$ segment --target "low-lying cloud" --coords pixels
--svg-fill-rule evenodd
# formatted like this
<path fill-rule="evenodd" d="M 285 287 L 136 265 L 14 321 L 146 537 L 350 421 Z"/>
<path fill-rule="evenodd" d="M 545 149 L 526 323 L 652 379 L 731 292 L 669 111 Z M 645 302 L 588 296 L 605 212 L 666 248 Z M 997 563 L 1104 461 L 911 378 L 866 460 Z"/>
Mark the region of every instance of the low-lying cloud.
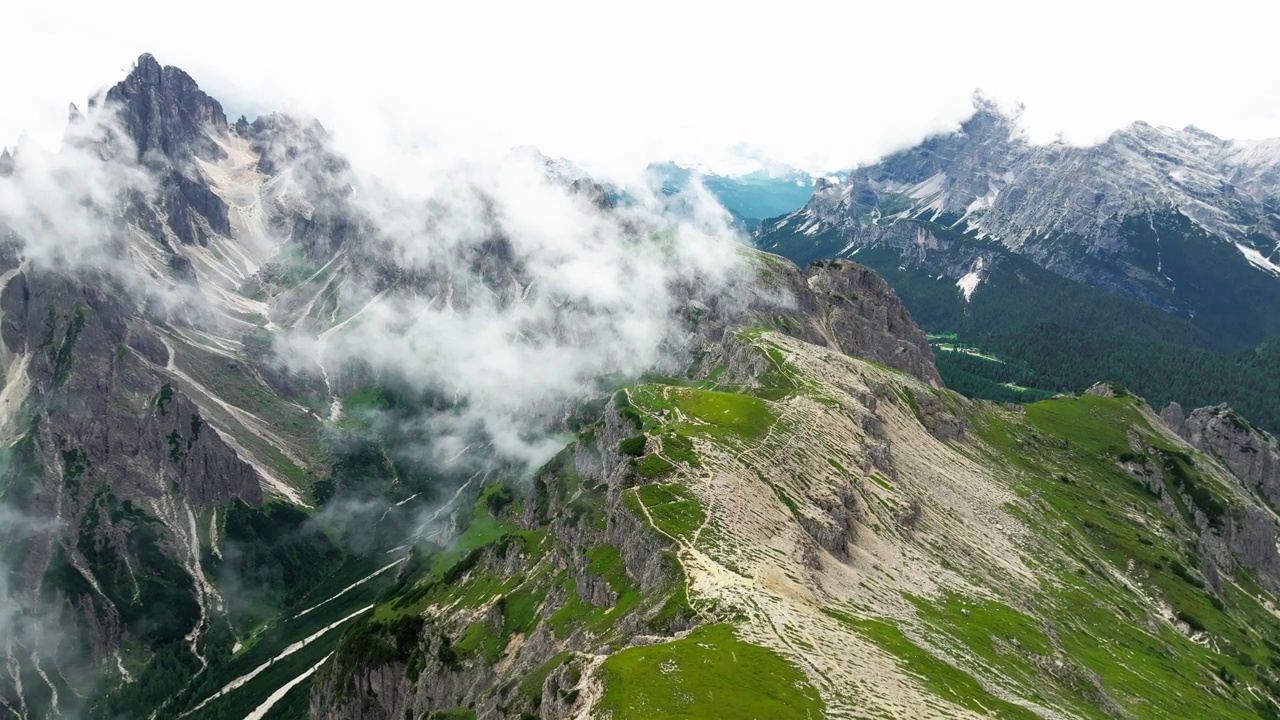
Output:
<path fill-rule="evenodd" d="M 154 191 L 154 179 L 133 161 L 137 151 L 112 112 L 99 109 L 75 118 L 67 127 L 61 151 L 53 152 L 28 137 L 15 148 L 9 174 L 0 176 L 0 223 L 23 241 L 23 255 L 32 262 L 51 268 L 98 267 L 117 264 L 126 228 L 121 219 L 122 200 L 133 194 L 145 195 Z"/>
<path fill-rule="evenodd" d="M 444 168 L 424 159 L 422 172 L 396 177 L 364 177 L 356 192 L 356 207 L 371 224 L 370 235 L 384 242 L 384 259 L 413 279 L 378 296 L 370 287 L 347 287 L 348 301 L 362 303 L 358 316 L 339 331 L 322 336 L 294 332 L 283 340 L 281 356 L 300 359 L 299 370 L 316 358 L 332 369 L 358 362 L 422 388 L 435 388 L 455 400 L 455 412 L 435 416 L 423 439 L 443 457 L 452 455 L 467 434 L 481 429 L 498 453 L 534 462 L 544 460 L 564 443 L 548 436 L 546 427 L 567 402 L 579 400 L 605 375 L 634 376 L 662 364 L 685 340 L 674 315 L 683 300 L 675 294 L 676 285 L 692 283 L 712 295 L 738 280 L 743 270 L 740 240 L 726 212 L 700 187 L 671 198 L 642 185 L 628 188 L 617 208 L 602 207 L 592 187 L 573 189 L 550 179 L 539 164 L 521 153 L 477 162 L 462 159 Z"/>

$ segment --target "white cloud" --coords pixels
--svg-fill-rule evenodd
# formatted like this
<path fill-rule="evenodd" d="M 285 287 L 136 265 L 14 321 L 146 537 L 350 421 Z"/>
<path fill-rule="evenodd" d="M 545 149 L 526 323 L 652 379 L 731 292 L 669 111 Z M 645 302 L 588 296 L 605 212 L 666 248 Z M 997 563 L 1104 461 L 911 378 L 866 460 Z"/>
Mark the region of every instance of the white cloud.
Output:
<path fill-rule="evenodd" d="M 382 137 L 428 137 L 454 148 L 494 148 L 533 143 L 551 155 L 571 157 L 594 169 L 629 170 L 653 159 L 672 158 L 729 167 L 743 146 L 770 158 L 821 171 L 863 162 L 953 125 L 965 115 L 975 86 L 1005 102 L 1024 101 L 1031 136 L 1090 142 L 1136 119 L 1179 127 L 1191 123 L 1228 138 L 1280 135 L 1280 76 L 1269 72 L 1273 32 L 1280 10 L 1264 3 L 1229 0 L 1191 11 L 1178 6 L 1090 1 L 1049 5 L 1005 2 L 850 3 L 833 1 L 781 4 L 766 8 L 724 2 L 558 3 L 401 3 L 373 0 L 326 13 L 313 4 L 236 1 L 182 6 L 156 0 L 111 4 L 72 0 L 54 5 L 27 3 L 6 10 L 6 42 L 0 45 L 1 142 L 11 142 L 25 129 L 48 143 L 60 137 L 67 101 L 116 81 L 143 50 L 187 70 L 235 114 L 300 105 L 334 128 L 344 146 L 388 162 Z"/>
<path fill-rule="evenodd" d="M 547 434 L 569 402 L 582 398 L 601 377 L 617 374 L 632 377 L 664 363 L 673 349 L 684 349 L 683 326 L 672 320 L 682 301 L 675 286 L 692 283 L 708 296 L 749 276 L 726 212 L 699 186 L 671 199 L 639 186 L 628 188 L 630 201 L 610 212 L 601 212 L 591 201 L 548 180 L 539 165 L 526 156 L 507 156 L 494 161 L 461 160 L 443 169 L 411 151 L 403 151 L 396 170 L 388 176 L 363 176 L 356 201 L 374 235 L 362 241 L 386 242 L 404 271 L 434 278 L 424 287 L 391 292 L 369 304 L 372 290 L 351 282 L 343 304 L 363 308 L 353 321 L 321 339 L 302 331 L 281 337 L 280 357 L 296 359 L 301 369 L 317 358 L 332 372 L 354 362 L 461 401 L 457 411 L 432 418 L 423 445 L 439 458 L 455 454 L 461 438 L 481 429 L 501 455 L 540 464 L 564 444 Z M 496 251 L 504 256 L 497 278 L 476 267 L 477 259 Z"/>
<path fill-rule="evenodd" d="M 0 178 L 0 223 L 25 240 L 25 258 L 42 265 L 93 267 L 122 264 L 117 256 L 124 225 L 115 221 L 121 197 L 132 191 L 143 195 L 152 191 L 152 179 L 134 161 L 136 149 L 111 113 L 99 110 L 84 116 L 65 128 L 66 145 L 61 152 L 53 153 L 28 136 L 19 143 L 14 159 L 14 174 Z"/>

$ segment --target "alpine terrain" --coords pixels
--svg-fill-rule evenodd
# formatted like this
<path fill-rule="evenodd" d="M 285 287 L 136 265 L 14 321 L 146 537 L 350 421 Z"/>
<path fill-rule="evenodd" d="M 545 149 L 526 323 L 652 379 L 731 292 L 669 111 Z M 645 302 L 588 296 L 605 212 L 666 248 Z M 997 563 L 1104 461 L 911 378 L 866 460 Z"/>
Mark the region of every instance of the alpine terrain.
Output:
<path fill-rule="evenodd" d="M 1191 125 L 1179 130 L 1137 122 L 1093 146 L 1029 143 L 1016 117 L 977 95 L 973 115 L 954 132 L 937 136 L 831 181 L 820 177 L 805 208 L 763 222 L 756 231 L 756 245 L 802 264 L 821 258 L 855 258 L 885 275 L 926 330 L 943 339 L 940 357 L 949 383 L 994 399 L 1032 399 L 1045 395 L 1018 391 L 1025 386 L 1057 392 L 1086 384 L 1104 373 L 1161 402 L 1238 403 L 1270 431 L 1280 430 L 1280 409 L 1276 405 L 1274 337 L 1280 334 L 1275 308 L 1280 300 L 1280 139 L 1251 142 L 1223 140 Z M 998 363 L 952 352 L 958 340 Z"/>
<path fill-rule="evenodd" d="M 1153 406 L 1106 375 L 1027 405 L 970 399 L 946 387 L 928 339 L 883 276 L 844 257 L 869 258 L 892 279 L 925 269 L 940 289 L 909 287 L 930 320 L 960 330 L 986 296 L 1032 287 L 1119 294 L 1207 349 L 1255 343 L 1276 332 L 1276 175 L 1269 145 L 1239 147 L 1200 133 L 1135 126 L 1095 149 L 1027 145 L 1000 116 L 983 108 L 963 129 L 817 188 L 805 208 L 764 224 L 755 250 L 701 184 L 606 189 L 569 164 L 522 151 L 495 161 L 447 161 L 406 182 L 366 172 L 318 120 L 280 113 L 235 120 L 186 73 L 143 54 L 123 80 L 71 113 L 61 150 L 52 154 L 27 141 L 0 156 L 0 439 L 0 715 L 16 718 L 1086 718 L 1280 718 L 1280 443 L 1228 404 Z"/>

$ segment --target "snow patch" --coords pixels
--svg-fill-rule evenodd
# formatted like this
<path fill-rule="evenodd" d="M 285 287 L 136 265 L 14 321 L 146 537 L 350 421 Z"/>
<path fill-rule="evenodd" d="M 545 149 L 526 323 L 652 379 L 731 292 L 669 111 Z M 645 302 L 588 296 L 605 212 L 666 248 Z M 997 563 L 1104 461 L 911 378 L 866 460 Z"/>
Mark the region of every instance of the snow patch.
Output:
<path fill-rule="evenodd" d="M 1000 192 L 998 188 L 991 186 L 987 194 L 981 197 L 977 198 L 967 206 L 963 219 L 974 213 L 980 212 L 993 207 Z"/>
<path fill-rule="evenodd" d="M 958 279 L 956 285 L 960 290 L 966 302 L 970 301 L 981 280 L 980 276 L 975 272 L 970 272 Z"/>
<path fill-rule="evenodd" d="M 235 690 L 244 685 L 279 661 L 300 650 L 338 626 L 372 609 L 374 605 L 368 605 L 333 623 L 324 627 L 302 640 L 289 645 L 275 657 L 246 674 L 231 681 L 191 710 L 179 717 L 185 717 L 199 711 L 215 700 Z"/>
<path fill-rule="evenodd" d="M 906 193 L 911 199 L 918 200 L 930 197 L 937 194 L 942 190 L 946 177 L 946 172 L 939 172 L 922 182 L 908 189 Z"/>
<path fill-rule="evenodd" d="M 984 266 L 984 258 L 980 257 L 975 261 L 972 271 L 966 274 L 957 280 L 956 285 L 960 290 L 966 303 L 970 301 L 973 294 L 976 290 L 982 279 L 980 273 Z"/>
<path fill-rule="evenodd" d="M 407 560 L 407 556 L 400 558 L 352 584 L 344 588 L 332 596 L 294 615 L 292 619 L 295 619 L 307 614 L 325 604 L 339 597 L 374 578 L 386 571 L 406 561 Z"/>
<path fill-rule="evenodd" d="M 1255 249 L 1242 244 L 1236 244 L 1237 249 L 1242 253 L 1247 261 L 1252 265 L 1274 275 L 1280 276 L 1280 265 L 1278 265 Z"/>
<path fill-rule="evenodd" d="M 314 674 L 332 655 L 331 652 L 310 668 L 274 692 L 261 704 L 248 715 L 245 720 L 260 720 L 265 717 L 272 707 L 282 699 L 288 692 Z"/>

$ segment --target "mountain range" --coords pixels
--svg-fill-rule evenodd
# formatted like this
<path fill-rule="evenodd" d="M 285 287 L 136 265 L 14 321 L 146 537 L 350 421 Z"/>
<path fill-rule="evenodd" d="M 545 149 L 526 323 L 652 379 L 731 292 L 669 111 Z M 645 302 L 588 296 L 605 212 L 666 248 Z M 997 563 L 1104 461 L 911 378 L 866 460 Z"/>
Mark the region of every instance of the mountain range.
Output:
<path fill-rule="evenodd" d="M 683 180 L 613 191 L 566 163 L 519 151 L 495 166 L 461 162 L 407 184 L 367 175 L 315 119 L 279 114 L 232 121 L 188 74 L 144 54 L 123 80 L 72 113 L 59 153 L 24 144 L 0 161 L 0 398 L 4 469 L 0 477 L 0 709 L 17 718 L 634 718 L 1275 717 L 1280 711 L 1280 443 L 1228 405 L 1155 410 L 1127 388 L 1104 381 L 1023 406 L 969 398 L 950 389 L 917 318 L 972 318 L 988 296 L 1018 297 L 1017 282 L 1112 302 L 1135 324 L 1154 317 L 1204 349 L 1258 342 L 1271 331 L 1260 304 L 1240 308 L 1238 325 L 1223 328 L 1191 268 L 1220 268 L 1236 293 L 1269 288 L 1275 236 L 1264 145 L 1248 150 L 1195 133 L 1131 132 L 1168 139 L 1161 157 L 1132 150 L 1127 139 L 1098 154 L 1139 181 L 1168 158 L 1198 158 L 1164 206 L 1116 192 L 1092 169 L 1063 170 L 1083 150 L 1027 145 L 1007 120 L 981 108 L 961 133 L 934 139 L 836 183 L 818 178 L 806 207 L 763 224 L 756 242 L 806 265 L 738 243 L 734 217 Z M 937 280 L 933 295 L 895 284 L 914 273 Z M 901 270 L 897 276 L 835 256 L 855 254 Z M 1132 230 L 1148 219 L 1156 254 Z M 1232 173 L 1229 190 L 1197 174 Z"/>
<path fill-rule="evenodd" d="M 1228 142 L 1192 126 L 1178 131 L 1137 122 L 1091 147 L 1027 142 L 1016 119 L 979 97 L 973 115 L 955 132 L 936 136 L 832 182 L 820 179 L 805 207 L 763 223 L 756 232 L 756 245 L 803 264 L 818 258 L 855 257 L 884 275 L 928 332 L 958 337 L 1022 369 L 947 356 L 950 379 L 993 397 L 1015 393 L 973 375 L 1061 392 L 1065 377 L 1076 383 L 1106 375 L 1161 401 L 1245 403 L 1268 428 L 1280 430 L 1280 421 L 1272 402 L 1269 340 L 1280 332 L 1273 309 L 1280 300 L 1279 141 Z M 1207 377 L 1234 378 L 1206 388 Z M 1156 364 L 1168 372 L 1148 372 Z"/>
<path fill-rule="evenodd" d="M 765 223 L 759 231 L 760 245 L 802 262 L 888 246 L 927 272 L 944 271 L 960 303 L 971 303 L 1012 254 L 1060 276 L 1151 305 L 1210 333 L 1220 346 L 1236 348 L 1272 337 L 1279 331 L 1272 313 L 1280 278 L 1280 140 L 1245 143 L 1223 140 L 1192 126 L 1177 131 L 1137 122 L 1093 147 L 1029 144 L 1013 119 L 979 97 L 975 112 L 956 132 L 935 137 L 854 172 L 837 184 L 820 179 L 806 207 Z"/>

